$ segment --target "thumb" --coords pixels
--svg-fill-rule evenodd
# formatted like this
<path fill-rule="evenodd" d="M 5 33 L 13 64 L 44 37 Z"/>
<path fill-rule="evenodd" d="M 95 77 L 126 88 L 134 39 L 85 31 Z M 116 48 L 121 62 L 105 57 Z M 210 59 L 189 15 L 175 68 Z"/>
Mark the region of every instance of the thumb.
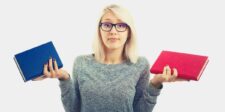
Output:
<path fill-rule="evenodd" d="M 46 76 L 44 75 L 39 77 L 38 77 L 34 79 L 31 80 L 33 81 L 38 81 L 46 79 Z"/>

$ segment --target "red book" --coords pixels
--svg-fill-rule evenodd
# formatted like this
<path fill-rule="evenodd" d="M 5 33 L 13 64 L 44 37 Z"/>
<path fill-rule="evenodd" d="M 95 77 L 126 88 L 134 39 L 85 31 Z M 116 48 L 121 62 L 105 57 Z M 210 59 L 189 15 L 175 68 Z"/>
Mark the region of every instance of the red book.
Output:
<path fill-rule="evenodd" d="M 209 60 L 208 61 L 208 56 L 205 56 L 193 54 L 184 53 L 168 51 L 162 51 L 153 65 L 150 70 L 151 73 L 157 74 L 161 74 L 163 71 L 164 66 L 169 65 L 171 69 L 174 68 L 176 68 L 178 72 L 178 77 L 181 78 L 189 80 L 194 80 L 198 81 L 204 70 Z"/>

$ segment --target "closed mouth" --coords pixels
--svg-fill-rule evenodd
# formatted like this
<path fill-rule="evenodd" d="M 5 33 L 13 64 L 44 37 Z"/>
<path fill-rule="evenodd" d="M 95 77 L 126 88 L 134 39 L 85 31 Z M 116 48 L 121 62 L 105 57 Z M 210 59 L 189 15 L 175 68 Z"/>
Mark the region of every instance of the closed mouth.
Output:
<path fill-rule="evenodd" d="M 117 38 L 108 38 L 108 40 L 120 40 Z"/>

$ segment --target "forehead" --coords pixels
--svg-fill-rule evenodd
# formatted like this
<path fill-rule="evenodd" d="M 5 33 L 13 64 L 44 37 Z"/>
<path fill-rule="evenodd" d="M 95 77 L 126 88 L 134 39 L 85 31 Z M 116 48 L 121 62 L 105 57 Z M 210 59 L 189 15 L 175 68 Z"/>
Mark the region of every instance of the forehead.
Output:
<path fill-rule="evenodd" d="M 120 19 L 114 14 L 110 12 L 106 12 L 108 13 L 104 14 L 101 20 L 103 22 L 110 22 L 115 23 L 122 22 L 122 20 Z"/>

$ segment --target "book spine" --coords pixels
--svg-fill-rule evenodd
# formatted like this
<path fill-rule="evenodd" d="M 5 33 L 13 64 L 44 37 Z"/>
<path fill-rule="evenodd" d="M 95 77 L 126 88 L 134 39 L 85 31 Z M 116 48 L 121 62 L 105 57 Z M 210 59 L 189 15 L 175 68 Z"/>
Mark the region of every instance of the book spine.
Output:
<path fill-rule="evenodd" d="M 23 73 L 17 61 L 16 57 L 14 57 L 14 60 L 19 70 L 22 77 L 25 83 L 27 81 L 26 78 L 25 78 Z"/>
<path fill-rule="evenodd" d="M 206 65 L 207 65 L 209 61 L 208 58 L 207 59 L 204 64 L 196 80 L 199 80 L 203 72 L 206 67 Z"/>

